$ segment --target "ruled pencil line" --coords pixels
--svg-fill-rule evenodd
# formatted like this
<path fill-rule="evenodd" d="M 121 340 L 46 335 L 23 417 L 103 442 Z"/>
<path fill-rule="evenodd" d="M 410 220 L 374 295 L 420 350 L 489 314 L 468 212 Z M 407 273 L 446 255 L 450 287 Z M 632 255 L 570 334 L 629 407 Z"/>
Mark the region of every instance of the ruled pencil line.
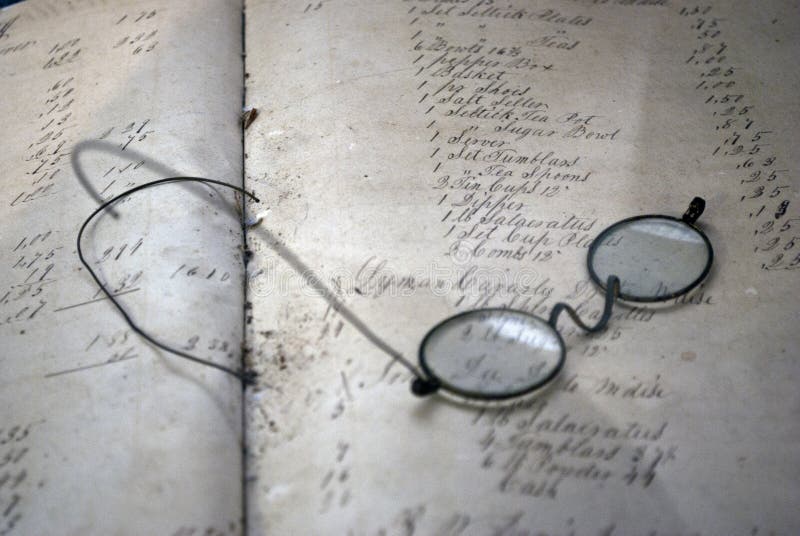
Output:
<path fill-rule="evenodd" d="M 58 312 L 74 308 L 108 299 L 108 296 L 104 296 L 99 298 L 67 306 L 60 308 L 54 310 L 54 312 Z M 115 297 L 121 296 L 130 293 L 140 290 L 140 288 L 136 288 L 123 291 L 113 295 Z"/>
<path fill-rule="evenodd" d="M 100 367 L 111 364 L 118 363 L 137 358 L 139 355 L 133 355 L 131 356 L 125 357 L 109 361 L 88 365 L 46 374 L 44 377 L 47 378 L 63 375 Z"/>

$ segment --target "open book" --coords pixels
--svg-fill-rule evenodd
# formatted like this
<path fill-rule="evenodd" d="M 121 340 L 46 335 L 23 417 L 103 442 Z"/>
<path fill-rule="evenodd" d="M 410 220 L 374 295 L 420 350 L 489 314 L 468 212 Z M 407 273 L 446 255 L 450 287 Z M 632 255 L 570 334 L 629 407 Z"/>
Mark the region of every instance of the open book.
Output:
<path fill-rule="evenodd" d="M 790 535 L 800 526 L 800 343 L 797 302 L 800 278 L 798 5 L 795 1 L 559 0 L 341 0 L 189 1 L 29 0 L 0 12 L 0 473 L 0 535 L 95 534 L 216 535 L 220 534 L 467 535 Z M 700 226 L 714 245 L 714 266 L 702 286 L 659 307 L 616 304 L 608 329 L 587 337 L 565 317 L 558 325 L 569 355 L 557 382 L 541 396 L 498 407 L 471 407 L 409 393 L 411 374 L 389 357 L 392 351 L 413 361 L 429 328 L 454 313 L 484 307 L 519 309 L 546 318 L 556 301 L 567 301 L 589 322 L 603 311 L 603 293 L 586 274 L 587 247 L 602 228 L 637 214 L 680 215 L 695 195 L 708 201 Z M 102 199 L 108 199 L 144 182 L 172 176 L 206 177 L 253 191 L 259 204 L 225 188 L 171 183 L 135 193 L 92 221 L 81 241 L 88 263 L 138 325 L 161 342 L 232 369 L 254 368 L 256 385 L 164 352 L 138 337 L 76 258 L 76 232 Z"/>

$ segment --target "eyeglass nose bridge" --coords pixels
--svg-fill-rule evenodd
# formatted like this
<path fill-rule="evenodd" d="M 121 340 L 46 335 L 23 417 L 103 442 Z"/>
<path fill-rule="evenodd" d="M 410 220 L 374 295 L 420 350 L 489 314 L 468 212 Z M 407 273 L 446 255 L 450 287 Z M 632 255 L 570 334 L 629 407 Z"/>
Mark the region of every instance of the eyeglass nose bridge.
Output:
<path fill-rule="evenodd" d="M 588 333 L 595 333 L 605 329 L 611 317 L 614 303 L 619 295 L 620 287 L 620 280 L 615 274 L 608 277 L 606 285 L 605 301 L 603 312 L 600 318 L 594 326 L 590 326 L 583 322 L 573 307 L 564 302 L 559 302 L 555 304 L 551 312 L 548 323 L 556 330 L 558 318 L 562 312 L 566 311 L 575 324 Z"/>

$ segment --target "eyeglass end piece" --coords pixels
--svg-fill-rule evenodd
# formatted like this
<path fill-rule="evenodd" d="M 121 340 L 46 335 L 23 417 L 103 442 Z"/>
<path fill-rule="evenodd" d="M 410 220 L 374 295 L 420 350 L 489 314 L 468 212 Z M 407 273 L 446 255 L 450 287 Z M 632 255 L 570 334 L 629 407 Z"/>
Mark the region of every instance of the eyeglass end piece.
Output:
<path fill-rule="evenodd" d="M 427 396 L 436 392 L 439 388 L 439 384 L 434 380 L 424 378 L 420 377 L 416 377 L 411 384 L 411 390 L 414 395 L 421 397 Z"/>
<path fill-rule="evenodd" d="M 691 202 L 687 210 L 682 217 L 683 221 L 690 224 L 694 224 L 697 220 L 702 214 L 705 208 L 705 200 L 700 197 L 695 197 Z"/>

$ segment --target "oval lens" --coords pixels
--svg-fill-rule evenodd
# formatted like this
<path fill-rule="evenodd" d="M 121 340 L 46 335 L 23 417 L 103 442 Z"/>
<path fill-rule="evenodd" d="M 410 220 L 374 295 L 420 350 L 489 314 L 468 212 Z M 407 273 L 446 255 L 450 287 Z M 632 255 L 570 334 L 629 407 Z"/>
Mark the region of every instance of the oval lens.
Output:
<path fill-rule="evenodd" d="M 466 397 L 486 399 L 497 399 L 518 396 L 542 387 L 555 377 L 563 365 L 565 354 L 563 342 L 558 332 L 543 320 L 527 313 L 502 309 L 478 309 L 451 317 L 434 327 L 420 344 L 420 364 L 425 373 L 439 382 L 442 388 Z"/>
<path fill-rule="evenodd" d="M 685 293 L 700 283 L 710 269 L 713 257 L 711 245 L 706 236 L 693 226 L 683 221 L 666 216 L 642 216 L 621 221 L 604 230 L 591 245 L 588 261 L 590 275 L 597 284 L 603 288 L 610 275 L 616 275 L 620 280 L 620 298 L 624 300 L 646 302 L 666 300 Z"/>

